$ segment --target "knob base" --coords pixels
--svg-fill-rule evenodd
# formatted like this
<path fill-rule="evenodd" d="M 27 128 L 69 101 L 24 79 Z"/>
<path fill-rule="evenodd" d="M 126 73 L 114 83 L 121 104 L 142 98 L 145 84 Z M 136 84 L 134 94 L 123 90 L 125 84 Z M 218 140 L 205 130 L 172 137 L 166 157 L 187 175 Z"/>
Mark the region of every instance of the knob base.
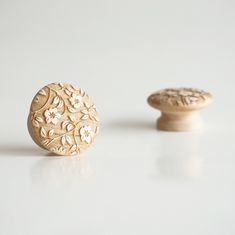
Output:
<path fill-rule="evenodd" d="M 161 116 L 157 121 L 157 129 L 165 131 L 190 131 L 201 130 L 203 127 L 203 121 L 198 111 L 192 111 L 190 112 L 186 112 L 170 113 L 162 112 Z"/>

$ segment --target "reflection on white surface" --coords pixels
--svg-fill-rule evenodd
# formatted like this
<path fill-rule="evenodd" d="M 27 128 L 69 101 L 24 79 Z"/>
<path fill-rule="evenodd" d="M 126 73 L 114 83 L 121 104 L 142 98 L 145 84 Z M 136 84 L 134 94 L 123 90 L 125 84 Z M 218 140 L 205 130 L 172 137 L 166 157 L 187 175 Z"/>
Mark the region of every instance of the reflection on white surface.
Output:
<path fill-rule="evenodd" d="M 189 156 L 185 155 L 179 156 L 165 155 L 160 158 L 157 159 L 157 167 L 158 173 L 161 177 L 170 178 L 197 178 L 201 176 L 202 172 L 203 162 L 200 156 L 195 155 Z"/>
<path fill-rule="evenodd" d="M 81 179 L 84 180 L 94 177 L 94 171 L 91 166 L 89 162 L 85 159 L 81 157 L 48 157 L 44 159 L 39 161 L 38 161 L 36 165 L 32 168 L 32 179 L 35 184 L 47 187 L 47 186 L 54 187 L 70 187 L 77 184 Z"/>
<path fill-rule="evenodd" d="M 157 158 L 157 173 L 159 177 L 168 178 L 197 178 L 203 175 L 203 160 L 199 153 L 199 143 L 200 132 L 193 132 L 191 133 L 161 133 L 160 143 L 160 157 Z"/>

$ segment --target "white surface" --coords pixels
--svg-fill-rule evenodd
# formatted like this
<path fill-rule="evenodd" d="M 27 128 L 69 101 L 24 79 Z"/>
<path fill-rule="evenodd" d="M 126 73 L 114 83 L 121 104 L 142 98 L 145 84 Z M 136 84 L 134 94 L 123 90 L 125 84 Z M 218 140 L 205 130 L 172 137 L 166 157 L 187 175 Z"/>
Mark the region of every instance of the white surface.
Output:
<path fill-rule="evenodd" d="M 1 85 L 0 102 L 1 106 L 0 173 L 0 234 L 7 235 L 97 234 L 127 235 L 131 234 L 192 235 L 233 235 L 235 231 L 234 217 L 235 205 L 235 170 L 234 120 L 235 34 L 235 5 L 233 0 L 204 1 L 173 0 L 163 1 L 136 1 L 132 0 L 110 1 L 55 1 L 51 0 L 35 1 L 2 1 L 0 3 L 0 73 Z M 27 132 L 26 121 L 31 100 L 36 91 L 44 85 L 54 81 L 69 82 L 82 87 L 92 96 L 101 115 L 102 125 L 100 134 L 92 148 L 82 154 L 80 159 L 50 157 L 33 143 Z M 147 106 L 146 98 L 152 92 L 158 89 L 173 86 L 191 86 L 206 89 L 215 95 L 215 103 L 202 112 L 208 126 L 205 131 L 200 133 L 171 133 L 157 132 L 154 128 L 154 123 L 159 113 Z"/>

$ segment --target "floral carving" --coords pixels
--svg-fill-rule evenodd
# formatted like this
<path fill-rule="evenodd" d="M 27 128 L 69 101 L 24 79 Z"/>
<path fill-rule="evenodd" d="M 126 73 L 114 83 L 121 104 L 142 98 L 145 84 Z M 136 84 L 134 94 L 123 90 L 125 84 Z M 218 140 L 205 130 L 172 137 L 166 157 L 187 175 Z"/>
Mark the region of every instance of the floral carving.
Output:
<path fill-rule="evenodd" d="M 96 108 L 89 96 L 80 88 L 76 88 L 68 84 L 60 83 L 54 83 L 48 85 L 39 91 L 32 102 L 30 116 L 31 126 L 33 130 L 33 137 L 45 148 L 55 153 L 62 155 L 73 155 L 78 153 L 89 146 L 93 141 L 95 136 L 98 132 L 99 126 L 99 120 Z"/>
<path fill-rule="evenodd" d="M 162 90 L 156 93 L 152 96 L 152 99 L 156 101 L 160 104 L 168 104 L 174 106 L 187 106 L 202 102 L 211 97 L 212 96 L 208 93 L 198 89 L 186 88 L 182 88 L 176 89 L 178 88 L 171 88 L 173 89 L 168 89 Z"/>
<path fill-rule="evenodd" d="M 56 125 L 61 117 L 61 115 L 57 110 L 57 108 L 51 108 L 47 110 L 44 113 L 44 115 L 46 119 L 46 123 L 52 123 Z"/>
<path fill-rule="evenodd" d="M 93 138 L 95 133 L 93 132 L 91 127 L 89 126 L 85 126 L 80 129 L 81 140 L 84 142 L 89 143 L 87 144 L 91 143 L 91 142 Z"/>
<path fill-rule="evenodd" d="M 82 97 L 79 95 L 74 94 L 76 93 L 72 93 L 71 98 L 70 96 L 69 100 L 72 106 L 76 109 L 80 108 L 83 104 L 82 101 Z"/>

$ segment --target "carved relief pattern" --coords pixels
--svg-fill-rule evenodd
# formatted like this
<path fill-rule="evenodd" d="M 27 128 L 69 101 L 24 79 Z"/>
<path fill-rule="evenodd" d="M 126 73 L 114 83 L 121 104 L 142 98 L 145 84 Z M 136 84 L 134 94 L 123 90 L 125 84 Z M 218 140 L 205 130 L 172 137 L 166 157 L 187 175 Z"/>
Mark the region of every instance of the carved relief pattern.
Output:
<path fill-rule="evenodd" d="M 202 90 L 190 88 L 170 88 L 172 89 L 167 89 L 161 90 L 154 94 L 154 100 L 156 100 L 160 103 L 166 103 L 173 106 L 177 106 L 181 107 L 186 106 L 193 105 L 204 101 L 211 97 L 212 96 L 208 93 Z"/>
<path fill-rule="evenodd" d="M 93 141 L 99 130 L 99 120 L 96 108 L 89 96 L 81 89 L 68 84 L 58 83 L 54 83 L 49 85 L 48 85 L 39 91 L 32 102 L 30 113 L 30 120 L 33 127 L 35 137 L 40 143 L 43 146 L 47 149 L 55 153 L 62 155 L 73 155 L 78 153 L 82 150 L 87 148 Z"/>

